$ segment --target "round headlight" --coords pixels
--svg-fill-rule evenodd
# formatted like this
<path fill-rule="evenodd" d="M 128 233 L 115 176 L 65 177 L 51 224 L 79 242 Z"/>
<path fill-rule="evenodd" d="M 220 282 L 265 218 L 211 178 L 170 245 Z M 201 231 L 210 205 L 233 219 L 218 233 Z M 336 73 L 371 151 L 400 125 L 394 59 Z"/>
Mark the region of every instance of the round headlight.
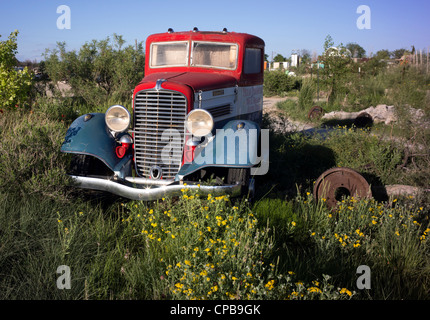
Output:
<path fill-rule="evenodd" d="M 126 108 L 120 105 L 116 105 L 112 106 L 106 111 L 105 116 L 105 122 L 109 129 L 115 132 L 121 132 L 125 131 L 128 127 L 130 123 L 130 114 Z"/>
<path fill-rule="evenodd" d="M 208 111 L 201 109 L 197 109 L 191 111 L 188 115 L 186 121 L 186 126 L 189 132 L 195 136 L 200 137 L 205 136 L 211 132 L 214 125 L 213 117 Z"/>

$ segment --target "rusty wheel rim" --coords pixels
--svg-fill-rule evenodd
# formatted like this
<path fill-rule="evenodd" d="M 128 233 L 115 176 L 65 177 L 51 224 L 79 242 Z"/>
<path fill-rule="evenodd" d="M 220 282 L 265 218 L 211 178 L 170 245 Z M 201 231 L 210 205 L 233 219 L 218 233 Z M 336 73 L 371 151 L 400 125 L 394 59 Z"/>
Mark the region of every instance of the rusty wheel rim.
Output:
<path fill-rule="evenodd" d="M 308 113 L 308 118 L 311 119 L 320 119 L 322 117 L 323 113 L 323 109 L 319 106 L 313 106 Z"/>
<path fill-rule="evenodd" d="M 370 186 L 364 177 L 356 171 L 350 168 L 342 167 L 330 169 L 321 174 L 315 183 L 313 193 L 314 196 L 317 201 L 324 198 L 328 207 L 335 208 L 337 204 L 342 198 L 342 196 L 352 196 L 355 198 L 369 198 L 372 196 Z"/>

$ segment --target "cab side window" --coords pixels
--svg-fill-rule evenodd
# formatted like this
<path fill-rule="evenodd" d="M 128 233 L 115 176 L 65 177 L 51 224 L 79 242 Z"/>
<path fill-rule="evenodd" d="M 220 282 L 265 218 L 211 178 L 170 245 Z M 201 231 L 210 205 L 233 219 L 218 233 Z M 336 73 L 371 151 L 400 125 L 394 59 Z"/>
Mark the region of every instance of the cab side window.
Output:
<path fill-rule="evenodd" d="M 258 48 L 246 48 L 245 51 L 244 63 L 244 67 L 243 70 L 245 74 L 256 74 L 261 72 L 261 67 L 262 50 Z"/>

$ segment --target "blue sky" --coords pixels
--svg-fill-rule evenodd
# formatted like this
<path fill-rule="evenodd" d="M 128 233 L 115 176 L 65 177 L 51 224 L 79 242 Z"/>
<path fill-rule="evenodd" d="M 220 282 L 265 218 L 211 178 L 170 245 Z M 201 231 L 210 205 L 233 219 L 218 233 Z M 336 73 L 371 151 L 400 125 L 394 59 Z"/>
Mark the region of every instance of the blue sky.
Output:
<path fill-rule="evenodd" d="M 410 49 L 413 44 L 415 48 L 426 50 L 430 45 L 430 1 L 405 0 L 326 0 L 290 1 L 270 0 L 262 1 L 248 0 L 244 1 L 224 0 L 202 1 L 176 0 L 119 0 L 113 1 L 83 0 L 28 0 L 10 1 L 0 0 L 0 33 L 2 41 L 15 29 L 19 29 L 18 44 L 18 60 L 41 60 L 46 48 L 55 48 L 57 41 L 65 41 L 69 50 L 79 49 L 81 45 L 94 39 L 101 40 L 115 33 L 122 35 L 128 44 L 134 44 L 135 39 L 143 42 L 149 34 L 167 31 L 170 26 L 177 31 L 191 30 L 195 26 L 202 30 L 221 30 L 226 26 L 229 31 L 244 32 L 256 35 L 264 39 L 266 44 L 266 53 L 270 56 L 280 53 L 288 58 L 294 49 L 305 49 L 321 54 L 325 37 L 330 34 L 336 44 L 354 42 L 360 44 L 368 54 L 383 49 L 393 50 L 401 48 Z M 56 8 L 61 5 L 67 5 L 71 11 L 71 29 L 57 29 L 57 20 L 60 16 Z M 356 23 L 361 14 L 356 11 L 360 5 L 367 5 L 371 11 L 371 29 L 358 29 Z"/>

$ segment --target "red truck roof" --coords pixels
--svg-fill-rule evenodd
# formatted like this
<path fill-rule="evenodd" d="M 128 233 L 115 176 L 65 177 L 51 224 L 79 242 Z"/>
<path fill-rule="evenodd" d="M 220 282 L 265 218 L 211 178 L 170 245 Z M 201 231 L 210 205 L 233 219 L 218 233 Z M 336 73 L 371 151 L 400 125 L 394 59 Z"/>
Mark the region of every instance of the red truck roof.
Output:
<path fill-rule="evenodd" d="M 223 31 L 219 32 L 207 31 L 199 31 L 174 32 L 167 32 L 150 35 L 147 39 L 146 44 L 146 52 L 145 77 L 143 81 L 151 80 L 159 74 L 162 73 L 206 73 L 216 74 L 228 76 L 234 78 L 239 86 L 247 86 L 261 84 L 263 83 L 264 59 L 264 48 L 265 44 L 263 40 L 256 36 L 245 33 L 240 33 Z M 186 66 L 173 67 L 151 68 L 150 61 L 151 43 L 168 42 L 170 41 L 189 41 L 187 42 L 197 41 L 227 43 L 234 43 L 238 45 L 238 59 L 236 68 L 233 70 L 229 70 L 214 68 L 191 66 L 189 64 Z M 246 74 L 243 72 L 245 51 L 246 48 L 261 49 L 261 62 L 260 60 L 261 70 L 257 73 Z M 196 74 L 196 78 L 201 79 L 198 81 L 204 81 L 203 76 Z"/>

